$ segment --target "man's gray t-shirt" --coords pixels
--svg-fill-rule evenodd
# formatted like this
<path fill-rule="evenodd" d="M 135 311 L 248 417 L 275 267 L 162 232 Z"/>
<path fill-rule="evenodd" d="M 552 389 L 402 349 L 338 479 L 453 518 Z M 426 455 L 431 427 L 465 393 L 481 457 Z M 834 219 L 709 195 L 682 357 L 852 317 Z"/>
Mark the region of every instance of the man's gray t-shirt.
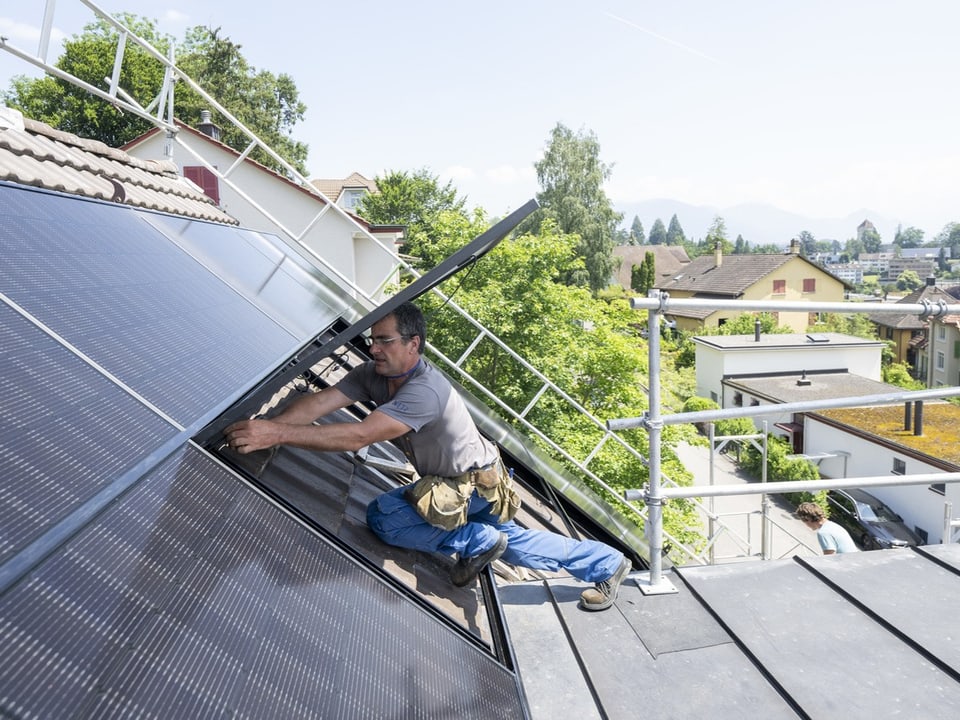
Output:
<path fill-rule="evenodd" d="M 418 365 L 391 399 L 387 378 L 376 373 L 374 362 L 367 362 L 353 369 L 336 385 L 337 389 L 353 401 L 374 402 L 378 410 L 409 427 L 411 431 L 393 441 L 405 454 L 419 474 L 454 477 L 474 468 L 484 467 L 497 459 L 496 447 L 481 436 L 463 400 L 444 376 L 422 357 Z"/>

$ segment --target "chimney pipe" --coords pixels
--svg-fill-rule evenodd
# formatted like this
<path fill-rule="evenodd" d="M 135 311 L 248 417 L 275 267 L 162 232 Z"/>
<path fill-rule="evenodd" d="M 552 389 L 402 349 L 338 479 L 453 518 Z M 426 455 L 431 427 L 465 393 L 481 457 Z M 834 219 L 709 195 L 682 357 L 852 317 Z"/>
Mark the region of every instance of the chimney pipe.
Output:
<path fill-rule="evenodd" d="M 761 335 L 761 321 L 757 317 L 754 324 L 754 336 L 755 342 L 759 342 Z"/>
<path fill-rule="evenodd" d="M 910 431 L 912 426 L 911 419 L 912 401 L 906 401 L 904 405 L 904 431 Z"/>
<path fill-rule="evenodd" d="M 714 254 L 715 258 L 715 267 L 721 267 L 723 259 L 722 246 L 720 241 L 716 241 Z"/>
<path fill-rule="evenodd" d="M 197 126 L 200 132 L 210 137 L 214 140 L 219 141 L 221 136 L 221 128 L 212 122 L 211 112 L 208 110 L 201 110 L 200 124 Z"/>
<path fill-rule="evenodd" d="M 914 436 L 923 436 L 923 401 L 919 400 L 915 402 L 914 419 Z"/>

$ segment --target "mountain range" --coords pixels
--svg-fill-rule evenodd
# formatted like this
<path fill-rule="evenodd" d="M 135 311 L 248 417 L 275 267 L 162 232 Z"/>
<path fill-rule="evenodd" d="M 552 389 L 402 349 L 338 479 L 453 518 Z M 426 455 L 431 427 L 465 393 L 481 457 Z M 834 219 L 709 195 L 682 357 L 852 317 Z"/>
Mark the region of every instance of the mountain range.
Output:
<path fill-rule="evenodd" d="M 842 245 L 849 239 L 857 236 L 857 227 L 866 219 L 875 226 L 883 242 L 891 243 L 896 235 L 899 221 L 871 210 L 861 209 L 839 218 L 813 218 L 782 210 L 767 204 L 743 204 L 725 208 L 693 205 L 670 199 L 653 199 L 636 203 L 614 204 L 617 211 L 623 214 L 622 227 L 629 231 L 635 217 L 639 217 L 647 237 L 658 217 L 667 228 L 675 213 L 687 239 L 697 242 L 705 237 L 716 216 L 723 218 L 727 239 L 734 242 L 739 234 L 752 246 L 772 244 L 785 247 L 803 231 L 809 232 L 818 240 L 838 240 Z M 903 227 L 908 227 L 910 223 L 903 222 Z"/>

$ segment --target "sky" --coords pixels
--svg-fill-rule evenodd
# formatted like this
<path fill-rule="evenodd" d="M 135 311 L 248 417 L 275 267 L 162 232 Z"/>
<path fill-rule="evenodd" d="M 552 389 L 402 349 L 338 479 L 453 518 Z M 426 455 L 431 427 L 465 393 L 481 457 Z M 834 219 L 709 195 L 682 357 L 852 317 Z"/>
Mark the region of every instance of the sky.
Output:
<path fill-rule="evenodd" d="M 960 95 L 955 88 L 960 64 L 960 4 L 954 0 L 810 0 L 796 4 L 763 0 L 692 0 L 670 3 L 641 0 L 486 0 L 479 2 L 368 0 L 362 3 L 254 3 L 243 0 L 122 0 L 115 5 L 95 0 L 109 14 L 125 11 L 156 20 L 159 30 L 182 41 L 186 28 L 202 25 L 220 29 L 256 68 L 292 77 L 308 110 L 292 134 L 307 145 L 310 178 L 343 178 L 355 171 L 371 178 L 390 171 L 426 169 L 495 217 L 521 206 L 539 191 L 535 169 L 556 124 L 597 136 L 601 160 L 612 168 L 604 188 L 615 207 L 663 198 L 721 209 L 756 202 L 813 218 L 836 218 L 867 209 L 923 230 L 929 240 L 949 222 L 960 221 Z M 36 54 L 45 2 L 23 0 L 0 5 L 0 36 L 19 49 Z M 60 55 L 56 42 L 79 32 L 94 15 L 80 0 L 56 0 L 50 62 Z M 0 87 L 7 88 L 13 74 L 38 75 L 33 65 L 0 50 Z"/>

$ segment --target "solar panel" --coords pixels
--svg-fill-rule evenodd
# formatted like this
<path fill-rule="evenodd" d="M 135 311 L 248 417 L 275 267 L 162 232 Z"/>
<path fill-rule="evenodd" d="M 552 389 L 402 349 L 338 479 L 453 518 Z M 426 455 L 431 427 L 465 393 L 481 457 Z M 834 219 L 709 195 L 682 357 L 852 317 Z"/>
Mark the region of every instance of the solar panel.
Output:
<path fill-rule="evenodd" d="M 184 447 L 0 599 L 4 652 L 0 654 L 0 714 L 42 717 L 93 716 L 365 718 L 370 717 L 475 717 L 511 719 L 524 716 L 513 675 L 488 655 L 471 646 L 341 552 L 233 476 L 196 448 Z"/>
<path fill-rule="evenodd" d="M 12 309 L 0 303 L 0 560 L 1 564 L 76 509 L 178 432 L 175 428 L 77 356 L 69 352 Z"/>
<path fill-rule="evenodd" d="M 271 247 L 268 237 L 202 221 L 168 221 L 127 207 L 72 199 L 47 193 L 6 188 L 0 195 L 0 288 L 7 297 L 185 426 L 237 393 L 325 328 L 343 309 L 313 271 L 290 252 Z M 217 275 L 202 263 L 214 255 L 220 257 Z M 180 244 L 173 243 L 159 229 L 175 230 Z"/>
<path fill-rule="evenodd" d="M 354 311 L 354 300 L 295 248 L 264 234 L 40 191 L 0 187 L 0 525 L 0 717 L 104 716 L 201 717 L 459 717 L 516 718 L 524 714 L 516 677 L 490 653 L 307 526 L 189 442 L 190 435 Z"/>

